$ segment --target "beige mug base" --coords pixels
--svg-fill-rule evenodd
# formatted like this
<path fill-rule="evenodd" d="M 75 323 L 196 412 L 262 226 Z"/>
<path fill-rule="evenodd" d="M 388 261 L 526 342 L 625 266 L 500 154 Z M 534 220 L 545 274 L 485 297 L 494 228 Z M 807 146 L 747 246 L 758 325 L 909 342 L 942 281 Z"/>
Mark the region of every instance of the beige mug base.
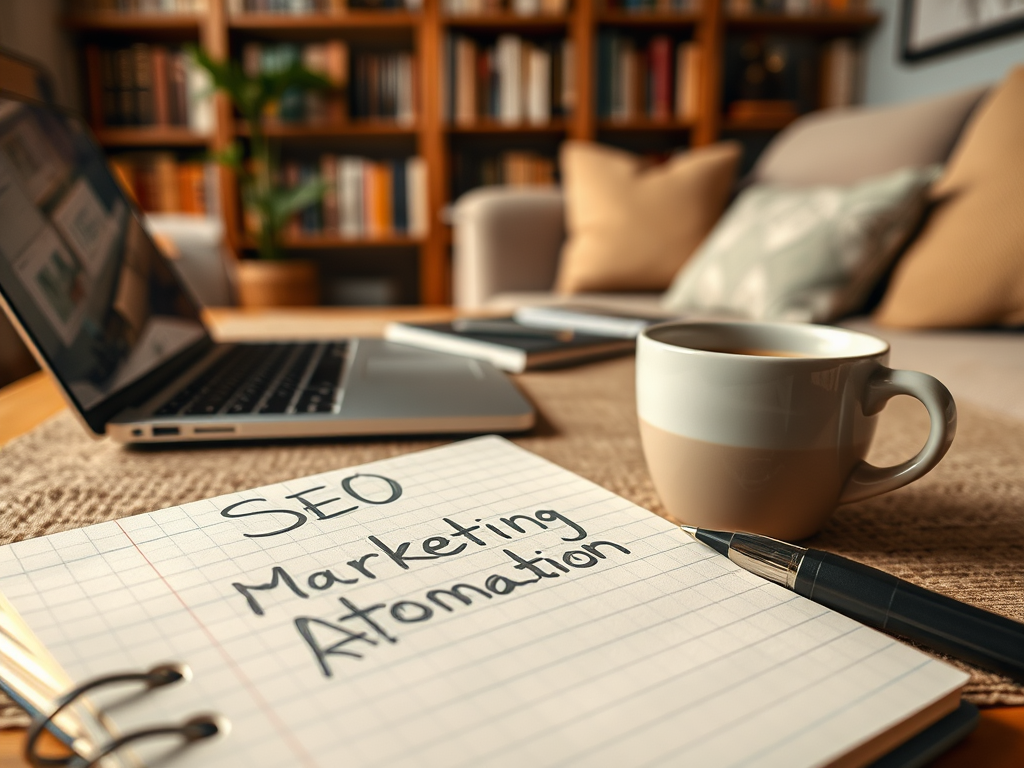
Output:
<path fill-rule="evenodd" d="M 681 523 L 714 529 L 752 532 L 787 540 L 800 540 L 817 532 L 835 509 L 841 490 L 855 463 L 865 455 L 867 446 L 805 450 L 744 448 L 716 444 L 676 435 L 639 419 L 644 454 L 656 489 L 669 514 Z"/>

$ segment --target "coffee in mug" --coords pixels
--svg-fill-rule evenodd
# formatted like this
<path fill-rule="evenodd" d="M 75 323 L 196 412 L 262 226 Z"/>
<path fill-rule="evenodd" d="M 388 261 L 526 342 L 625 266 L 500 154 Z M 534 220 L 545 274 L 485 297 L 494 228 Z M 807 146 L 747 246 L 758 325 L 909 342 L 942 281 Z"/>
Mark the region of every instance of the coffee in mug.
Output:
<path fill-rule="evenodd" d="M 682 322 L 652 326 L 637 339 L 637 404 L 643 450 L 654 484 L 669 514 L 682 523 L 717 529 L 748 531 L 785 539 L 802 539 L 818 531 L 835 507 L 899 488 L 930 471 L 943 457 L 955 435 L 956 411 L 952 396 L 940 382 L 926 374 L 887 368 L 889 344 L 866 334 L 833 327 L 780 323 Z M 903 393 L 920 399 L 929 411 L 932 429 L 920 454 L 896 467 L 878 468 L 864 462 L 874 433 L 878 414 L 890 398 Z"/>

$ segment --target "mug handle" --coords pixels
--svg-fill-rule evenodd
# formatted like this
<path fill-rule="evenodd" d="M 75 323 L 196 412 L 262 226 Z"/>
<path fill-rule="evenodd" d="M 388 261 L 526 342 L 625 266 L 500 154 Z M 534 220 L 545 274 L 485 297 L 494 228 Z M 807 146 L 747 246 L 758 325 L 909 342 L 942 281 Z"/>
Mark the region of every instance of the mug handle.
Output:
<path fill-rule="evenodd" d="M 867 382 L 863 408 L 865 416 L 872 416 L 880 412 L 891 398 L 897 395 L 908 395 L 916 398 L 924 404 L 930 417 L 930 430 L 926 443 L 917 455 L 904 463 L 889 467 L 877 467 L 861 460 L 853 469 L 840 494 L 838 505 L 855 502 L 899 488 L 919 478 L 935 467 L 949 449 L 956 432 L 957 414 L 953 397 L 945 386 L 932 376 L 920 372 L 892 369 L 880 365 Z"/>

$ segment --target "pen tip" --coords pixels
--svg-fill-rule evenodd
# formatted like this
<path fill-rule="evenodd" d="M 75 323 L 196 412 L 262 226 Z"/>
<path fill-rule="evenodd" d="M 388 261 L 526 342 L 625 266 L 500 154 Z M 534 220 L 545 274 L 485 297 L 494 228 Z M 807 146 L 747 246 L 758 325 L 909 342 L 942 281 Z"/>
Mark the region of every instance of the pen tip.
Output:
<path fill-rule="evenodd" d="M 679 528 L 690 536 L 696 540 L 697 538 L 697 533 L 698 529 L 696 527 L 685 525 L 680 525 Z"/>

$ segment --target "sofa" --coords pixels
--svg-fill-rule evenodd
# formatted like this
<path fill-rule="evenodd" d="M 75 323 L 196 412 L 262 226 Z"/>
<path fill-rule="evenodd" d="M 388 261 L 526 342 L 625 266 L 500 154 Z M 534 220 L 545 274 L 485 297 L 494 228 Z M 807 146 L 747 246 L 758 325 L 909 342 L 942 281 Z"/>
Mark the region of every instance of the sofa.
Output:
<path fill-rule="evenodd" d="M 671 318 L 680 314 L 661 305 L 662 292 L 594 292 L 563 295 L 555 290 L 560 255 L 567 236 L 565 199 L 559 189 L 485 187 L 466 194 L 453 206 L 454 244 L 454 297 L 456 305 L 466 310 L 512 310 L 521 306 L 572 304 Z M 789 184 L 849 184 L 906 166 L 946 162 L 964 128 L 985 97 L 988 89 L 979 88 L 907 104 L 883 107 L 830 110 L 805 115 L 775 137 L 747 176 L 740 181 L 736 191 L 761 182 Z M 836 322 L 886 339 L 892 345 L 891 365 L 925 371 L 945 382 L 958 400 L 969 401 L 1021 420 L 1024 415 L 1024 334 L 1015 329 L 911 330 L 881 326 L 868 314 L 844 316 Z M 1024 246 L 1022 242 L 1021 268 L 1024 272 Z"/>

